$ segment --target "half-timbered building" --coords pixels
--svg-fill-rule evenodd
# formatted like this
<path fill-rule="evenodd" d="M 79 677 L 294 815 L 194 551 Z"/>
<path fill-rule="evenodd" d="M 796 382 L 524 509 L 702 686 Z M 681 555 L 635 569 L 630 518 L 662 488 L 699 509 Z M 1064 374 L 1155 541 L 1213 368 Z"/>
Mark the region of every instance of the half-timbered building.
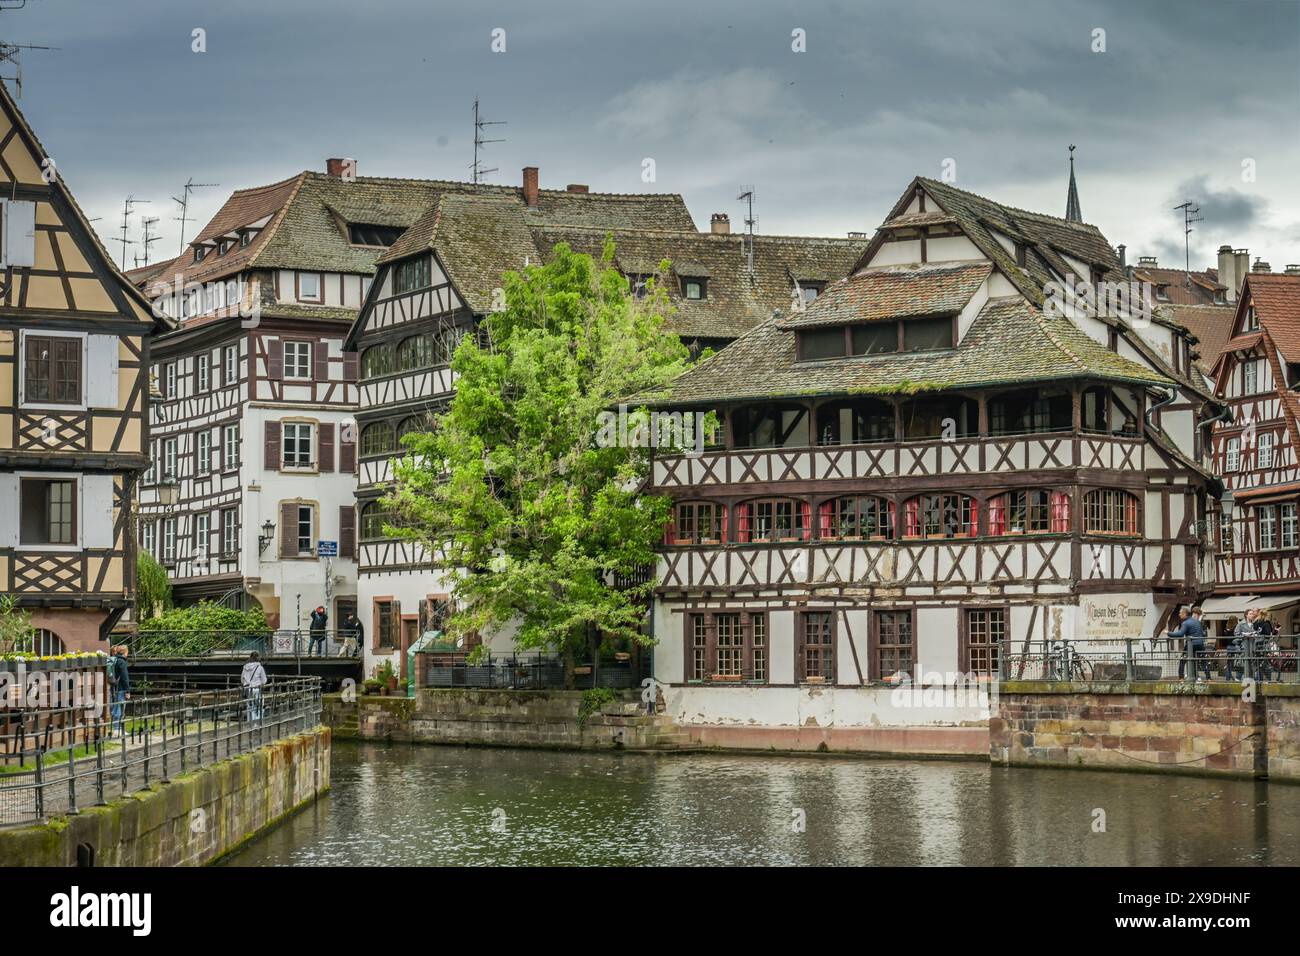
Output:
<path fill-rule="evenodd" d="M 951 683 L 955 674 L 995 675 L 1005 654 L 1062 639 L 1153 638 L 1176 604 L 1208 591 L 1214 570 L 1203 525 L 1213 481 L 1202 459 L 1208 450 L 1207 422 L 1218 409 L 1193 365 L 1192 337 L 1156 310 L 1094 308 L 1078 290 L 1126 278 L 1114 252 L 1096 227 L 1007 207 L 944 183 L 918 178 L 906 189 L 848 278 L 832 283 L 806 308 L 771 318 L 686 373 L 651 403 L 662 412 L 716 413 L 724 428 L 702 454 L 656 451 L 650 489 L 676 500 L 660 559 L 653 622 L 656 668 L 670 710 L 701 742 L 949 750 L 983 745 L 962 727 L 979 722 L 979 707 L 923 706 L 897 687 Z"/>
<path fill-rule="evenodd" d="M 39 631 L 38 653 L 107 649 L 107 636 L 133 603 L 135 590 L 133 506 L 138 478 L 147 465 L 150 339 L 166 326 L 105 252 L 55 166 L 5 88 L 0 86 L 0 326 L 0 592 L 14 595 Z"/>
<path fill-rule="evenodd" d="M 1242 284 L 1230 336 L 1214 369 L 1216 393 L 1232 410 L 1214 432 L 1214 464 L 1226 487 L 1219 524 L 1218 577 L 1215 598 L 1206 604 L 1208 616 L 1223 623 L 1252 607 L 1269 611 L 1291 641 L 1300 630 L 1300 509 L 1300 402 L 1294 389 L 1300 384 L 1300 267 L 1290 274 L 1250 271 Z"/>
<path fill-rule="evenodd" d="M 386 539 L 381 498 L 393 483 L 393 459 L 407 430 L 425 428 L 449 401 L 455 384 L 447 363 L 461 337 L 474 331 L 483 317 L 500 305 L 501 274 L 547 259 L 560 241 L 577 251 L 599 255 L 607 238 L 615 240 L 615 265 L 636 285 L 657 274 L 664 259 L 672 262 L 668 276 L 659 275 L 674 308 L 668 327 L 697 348 L 720 348 L 795 301 L 812 300 L 821 288 L 846 274 L 866 241 L 784 237 L 747 237 L 731 234 L 725 216 L 716 213 L 709 232 L 696 232 L 679 196 L 591 194 L 584 186 L 558 191 L 538 190 L 535 169 L 524 170 L 525 189 L 517 196 L 446 193 L 380 259 L 375 285 L 345 346 L 359 353 L 360 403 L 358 414 L 359 467 L 357 496 L 360 602 L 370 628 L 368 654 L 386 656 L 403 651 L 434 622 L 448 600 L 448 587 L 420 545 Z M 509 634 L 495 635 L 502 651 L 511 649 Z"/>

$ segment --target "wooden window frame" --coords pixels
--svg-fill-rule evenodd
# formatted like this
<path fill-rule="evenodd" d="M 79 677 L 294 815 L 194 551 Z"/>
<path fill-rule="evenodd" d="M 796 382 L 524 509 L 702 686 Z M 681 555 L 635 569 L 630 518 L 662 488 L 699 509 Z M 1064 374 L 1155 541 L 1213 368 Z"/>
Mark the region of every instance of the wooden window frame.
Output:
<path fill-rule="evenodd" d="M 324 273 L 311 270 L 295 270 L 294 275 L 295 297 L 296 301 L 308 304 L 323 304 L 325 296 L 324 291 Z M 314 275 L 317 280 L 317 295 L 313 297 L 305 295 L 302 288 L 302 277 L 306 275 Z"/>
<path fill-rule="evenodd" d="M 280 422 L 280 470 L 284 472 L 301 473 L 317 473 L 319 464 L 317 460 L 319 423 L 311 420 L 287 419 Z M 291 428 L 295 430 L 305 426 L 310 430 L 307 442 L 308 446 L 308 464 L 290 463 L 288 452 L 290 441 L 288 432 Z M 296 437 L 293 439 L 296 451 L 301 438 Z"/>
<path fill-rule="evenodd" d="M 314 372 L 315 349 L 318 344 L 309 340 L 299 339 L 283 339 L 281 343 L 282 372 L 281 377 L 282 381 L 299 383 L 315 381 Z M 290 374 L 290 348 L 294 349 L 296 356 L 293 366 L 296 372 L 301 363 L 297 360 L 302 357 L 298 352 L 302 347 L 306 348 L 305 375 Z"/>
<path fill-rule="evenodd" d="M 683 679 L 686 684 L 713 686 L 759 685 L 770 683 L 771 665 L 770 623 L 767 610 L 725 608 L 692 610 L 683 615 Z M 719 672 L 719 649 L 722 645 L 728 648 L 731 659 L 738 664 L 738 672 L 734 667 L 725 675 Z M 729 635 L 739 639 L 739 643 L 719 644 L 720 627 L 719 619 L 727 622 Z"/>
<path fill-rule="evenodd" d="M 239 350 L 237 345 L 225 345 L 222 354 L 223 387 L 231 386 L 238 383 L 239 375 Z"/>
<path fill-rule="evenodd" d="M 1081 526 L 1083 534 L 1119 537 L 1134 537 L 1142 535 L 1142 502 L 1140 497 L 1130 491 L 1120 488 L 1101 488 L 1087 491 L 1082 498 L 1081 516 L 1082 520 Z M 1100 515 L 1108 521 L 1117 507 L 1121 509 L 1123 530 L 1091 527 L 1094 516 Z M 1130 513 L 1132 517 L 1132 528 L 1129 521 Z M 1129 507 L 1129 501 L 1133 502 L 1132 508 Z"/>
<path fill-rule="evenodd" d="M 1005 641 L 1010 632 L 1010 609 L 1008 605 L 982 606 L 975 607 L 960 607 L 959 612 L 959 667 L 962 673 L 979 677 L 996 678 L 1000 676 L 1001 656 L 1005 647 Z M 988 653 L 989 669 L 976 669 L 972 660 L 972 651 L 977 648 L 981 650 L 992 648 Z M 1001 642 L 994 640 L 984 640 L 977 644 L 974 639 L 981 629 L 987 632 L 984 636 L 993 638 L 995 629 L 1000 629 Z"/>
<path fill-rule="evenodd" d="M 18 550 L 75 550 L 80 548 L 81 538 L 79 529 L 80 511 L 80 481 L 76 475 L 63 474 L 38 475 L 34 474 L 19 474 L 18 524 Z M 65 502 L 67 514 L 57 522 L 59 526 L 67 525 L 67 540 L 51 540 L 57 537 L 53 532 L 48 497 L 49 490 L 53 485 L 67 486 L 70 490 L 70 500 Z M 41 511 L 42 540 L 33 540 L 25 537 L 26 513 L 28 506 L 28 495 L 35 491 L 37 486 L 41 488 L 42 500 L 39 506 Z"/>
<path fill-rule="evenodd" d="M 846 494 L 826 499 L 818 504 L 814 519 L 817 539 L 831 541 L 888 541 L 896 539 L 897 533 L 896 504 L 890 499 L 882 495 L 859 494 Z M 861 535 L 864 507 L 867 502 L 874 504 L 878 510 L 878 514 L 883 514 L 887 532 L 883 534 Z M 854 508 L 853 521 L 854 535 L 845 535 L 838 533 L 845 525 L 841 504 L 846 501 L 852 501 Z M 823 509 L 830 504 L 829 525 L 833 532 L 825 532 L 828 525 Z"/>
<path fill-rule="evenodd" d="M 875 683 L 882 683 L 889 676 L 903 669 L 914 681 L 916 677 L 917 654 L 916 609 L 913 607 L 889 607 L 872 609 L 870 613 L 870 621 L 868 647 L 868 679 Z M 893 622 L 897 616 L 905 616 L 910 638 L 908 643 L 896 642 L 887 645 L 882 642 L 882 624 L 888 619 Z M 908 667 L 896 669 L 888 674 L 884 673 L 882 653 L 886 648 L 902 648 L 909 647 Z"/>
<path fill-rule="evenodd" d="M 838 677 L 838 662 L 839 614 L 833 608 L 808 608 L 795 612 L 794 668 L 796 684 L 836 685 Z M 815 617 L 820 623 L 824 618 L 829 641 L 809 642 L 810 627 Z M 809 653 L 815 649 L 825 656 L 817 669 L 830 672 L 813 675 L 808 674 Z"/>
<path fill-rule="evenodd" d="M 239 508 L 228 506 L 219 509 L 219 523 L 220 557 L 225 558 L 238 556 L 240 542 L 239 525 Z"/>
<path fill-rule="evenodd" d="M 22 405 L 26 407 L 72 409 L 84 409 L 86 405 L 86 336 L 81 333 L 64 334 L 43 330 L 38 335 L 25 331 L 21 337 L 19 357 L 21 363 Z M 66 356 L 61 357 L 56 354 L 56 343 L 61 347 L 73 342 L 72 352 L 75 356 L 76 378 L 70 379 L 59 375 L 59 364 L 68 360 Z M 43 376 L 33 376 L 30 352 L 33 346 L 45 342 L 49 354 Z M 49 398 L 32 398 L 32 384 L 43 384 Z M 70 399 L 56 398 L 62 386 L 71 386 L 74 396 Z"/>
<path fill-rule="evenodd" d="M 750 545 L 786 545 L 806 543 L 812 539 L 813 514 L 810 501 L 790 496 L 763 496 L 739 502 L 735 507 L 735 543 Z M 776 531 L 778 524 L 778 507 L 792 505 L 790 527 L 794 533 L 792 537 L 778 537 Z M 756 536 L 759 506 L 771 506 L 771 535 L 762 538 Z M 748 508 L 747 521 L 742 522 L 742 508 Z M 745 536 L 742 541 L 742 529 Z"/>
<path fill-rule="evenodd" d="M 958 492 L 934 491 L 911 496 L 903 502 L 903 517 L 901 521 L 900 539 L 911 541 L 936 540 L 956 540 L 976 537 L 979 533 L 979 504 L 973 496 Z M 955 498 L 959 516 L 958 530 L 952 534 L 944 532 L 931 533 L 927 529 L 927 499 L 938 499 L 941 517 L 947 511 L 946 500 L 950 498 Z M 912 502 L 917 502 L 917 534 L 909 533 L 908 513 Z"/>
<path fill-rule="evenodd" d="M 674 546 L 717 546 L 725 543 L 727 505 L 721 502 L 697 500 L 676 501 L 673 510 L 673 518 L 668 527 L 666 535 L 666 544 Z M 707 520 L 714 534 L 707 536 L 700 533 L 702 523 L 701 514 L 702 509 L 708 509 L 710 515 Z M 683 529 L 690 529 L 690 534 L 683 534 Z"/>
<path fill-rule="evenodd" d="M 240 422 L 235 422 L 222 426 L 221 463 L 223 473 L 230 473 L 238 470 L 241 464 L 240 443 L 241 445 Z M 233 434 L 233 441 L 230 439 Z"/>

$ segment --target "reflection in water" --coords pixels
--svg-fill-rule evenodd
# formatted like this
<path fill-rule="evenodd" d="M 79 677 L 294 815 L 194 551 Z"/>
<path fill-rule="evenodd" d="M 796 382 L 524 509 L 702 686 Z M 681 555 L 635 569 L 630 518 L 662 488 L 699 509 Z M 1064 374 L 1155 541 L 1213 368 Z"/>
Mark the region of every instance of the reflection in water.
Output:
<path fill-rule="evenodd" d="M 512 865 L 628 864 L 729 865 L 753 864 L 894 865 L 1189 865 L 1300 864 L 1300 787 L 1186 777 L 1062 770 L 1014 770 L 973 762 L 832 759 L 759 756 L 600 754 L 335 742 L 332 753 L 332 793 L 225 861 L 228 865 Z M 1094 808 L 1106 811 L 1106 833 L 1093 833 Z M 806 811 L 806 833 L 793 831 L 794 809 Z"/>

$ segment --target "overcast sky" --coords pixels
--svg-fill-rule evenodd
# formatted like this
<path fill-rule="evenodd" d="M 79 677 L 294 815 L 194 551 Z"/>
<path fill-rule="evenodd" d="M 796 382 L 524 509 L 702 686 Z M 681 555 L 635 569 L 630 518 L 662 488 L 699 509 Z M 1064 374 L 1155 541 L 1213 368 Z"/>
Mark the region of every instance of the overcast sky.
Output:
<path fill-rule="evenodd" d="M 177 254 L 176 197 L 187 178 L 221 185 L 198 192 L 192 210 L 205 222 L 231 190 L 276 181 L 337 155 L 357 158 L 360 174 L 468 179 L 475 95 L 505 141 L 486 148 L 491 182 L 518 184 L 523 165 L 538 165 L 543 187 L 587 182 L 594 191 L 680 191 L 701 227 L 719 210 L 740 221 L 739 186 L 755 185 L 760 233 L 833 234 L 874 229 L 914 175 L 940 176 L 945 159 L 955 160 L 956 185 L 1016 206 L 1063 215 L 1068 172 L 1067 146 L 1074 142 L 1083 217 L 1136 256 L 1157 254 L 1163 266 L 1182 263 L 1181 201 L 1198 201 L 1204 218 L 1192 235 L 1192 266 L 1210 265 L 1221 242 L 1247 247 L 1279 269 L 1300 259 L 1300 7 L 1296 0 L 1056 0 L 997 0 L 586 2 L 575 0 L 29 0 L 25 9 L 0 11 L 0 39 L 59 47 L 23 53 L 23 108 L 103 237 L 117 236 L 126 195 L 153 200 L 132 216 L 130 237 L 137 240 L 141 215 L 162 217 L 154 260 Z M 192 52 L 194 29 L 206 30 L 206 53 Z M 793 52 L 795 29 L 805 31 L 807 52 Z M 654 160 L 656 182 L 641 181 L 646 158 Z M 493 30 L 504 29 L 505 52 L 493 52 Z"/>

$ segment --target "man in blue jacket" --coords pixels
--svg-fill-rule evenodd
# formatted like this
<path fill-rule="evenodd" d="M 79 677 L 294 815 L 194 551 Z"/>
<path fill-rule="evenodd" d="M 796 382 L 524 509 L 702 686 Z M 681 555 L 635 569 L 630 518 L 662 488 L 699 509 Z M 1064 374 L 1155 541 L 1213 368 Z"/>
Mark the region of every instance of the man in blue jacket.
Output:
<path fill-rule="evenodd" d="M 1206 632 L 1200 620 L 1192 614 L 1191 609 L 1184 607 L 1180 611 L 1180 623 L 1178 627 L 1167 632 L 1170 638 L 1182 637 L 1184 642 L 1183 653 L 1179 663 L 1178 674 L 1179 679 L 1183 679 L 1185 666 L 1189 657 L 1192 661 L 1192 676 L 1195 676 L 1197 660 L 1204 670 L 1204 678 L 1207 682 L 1210 678 L 1209 662 L 1204 655 Z"/>

